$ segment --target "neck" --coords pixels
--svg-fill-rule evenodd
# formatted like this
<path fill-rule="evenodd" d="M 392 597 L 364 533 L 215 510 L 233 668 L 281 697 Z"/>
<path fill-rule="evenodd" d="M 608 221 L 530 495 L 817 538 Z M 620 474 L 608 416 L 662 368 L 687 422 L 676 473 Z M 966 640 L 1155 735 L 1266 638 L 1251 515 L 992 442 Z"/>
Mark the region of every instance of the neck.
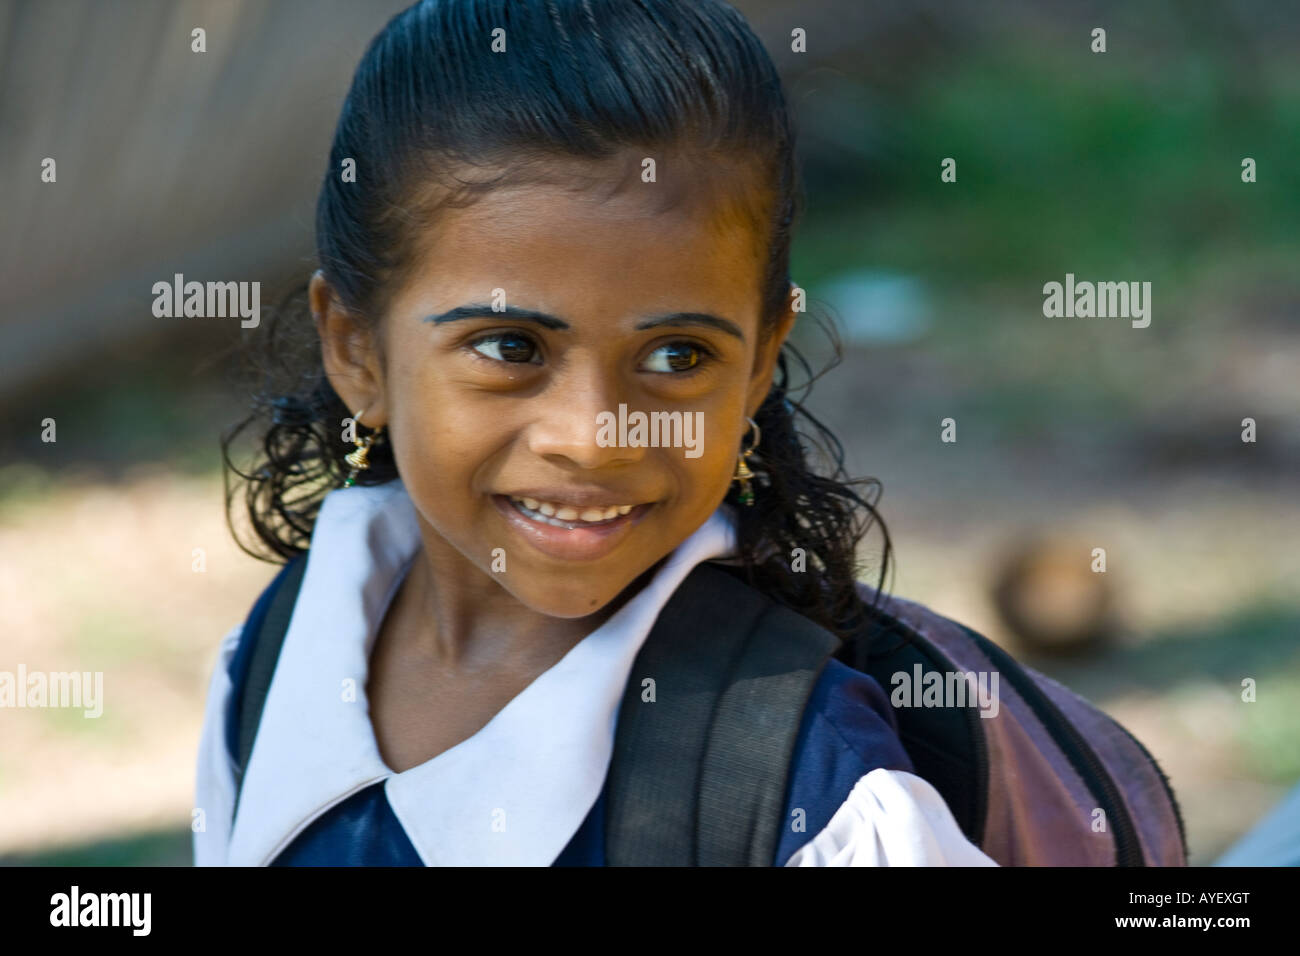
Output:
<path fill-rule="evenodd" d="M 450 669 L 476 669 L 507 664 L 527 669 L 552 665 L 580 641 L 603 625 L 650 581 L 667 559 L 667 555 L 628 584 L 615 598 L 591 614 L 576 618 L 555 617 L 538 611 L 521 602 L 493 576 L 474 565 L 431 528 L 423 528 L 422 544 L 394 601 L 394 613 L 411 623 L 406 635 L 420 644 L 427 656 Z"/>

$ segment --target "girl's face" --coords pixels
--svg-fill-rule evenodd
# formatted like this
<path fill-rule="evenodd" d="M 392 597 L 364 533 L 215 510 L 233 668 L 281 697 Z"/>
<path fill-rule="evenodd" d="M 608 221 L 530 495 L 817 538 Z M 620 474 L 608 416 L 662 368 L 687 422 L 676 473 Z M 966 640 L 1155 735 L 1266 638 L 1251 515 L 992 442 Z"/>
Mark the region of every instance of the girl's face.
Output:
<path fill-rule="evenodd" d="M 330 298 L 318 273 L 311 293 L 332 384 L 367 427 L 386 426 L 400 476 L 420 516 L 425 547 L 440 570 L 498 584 L 526 606 L 558 618 L 586 617 L 604 606 L 701 526 L 727 494 L 748 423 L 769 391 L 775 359 L 795 316 L 787 311 L 768 343 L 759 343 L 760 264 L 753 229 L 713 204 L 720 190 L 684 173 L 671 186 L 661 173 L 657 184 L 630 177 L 613 193 L 545 184 L 498 188 L 466 208 L 444 208 L 378 326 L 378 340 L 357 331 Z M 663 428 L 653 412 L 668 413 L 684 427 Z M 641 442 L 632 431 L 639 412 L 647 419 Z"/>

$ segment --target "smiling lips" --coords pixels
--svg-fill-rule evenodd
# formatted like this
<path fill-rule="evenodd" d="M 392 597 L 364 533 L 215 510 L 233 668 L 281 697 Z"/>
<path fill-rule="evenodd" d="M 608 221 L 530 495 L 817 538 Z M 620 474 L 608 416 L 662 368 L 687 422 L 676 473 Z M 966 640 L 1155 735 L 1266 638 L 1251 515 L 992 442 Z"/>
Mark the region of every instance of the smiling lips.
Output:
<path fill-rule="evenodd" d="M 559 503 L 538 500 L 533 498 L 511 496 L 511 501 L 517 505 L 522 504 L 533 520 L 556 519 L 553 523 L 563 526 L 562 522 L 600 523 L 628 513 L 636 506 L 630 504 L 622 505 L 612 505 L 604 508 L 593 507 L 580 510 L 576 507 Z"/>
<path fill-rule="evenodd" d="M 522 496 L 493 494 L 492 499 L 508 524 L 538 550 L 554 558 L 572 561 L 591 561 L 609 555 L 655 503 L 591 506 L 580 509 L 574 505 Z"/>

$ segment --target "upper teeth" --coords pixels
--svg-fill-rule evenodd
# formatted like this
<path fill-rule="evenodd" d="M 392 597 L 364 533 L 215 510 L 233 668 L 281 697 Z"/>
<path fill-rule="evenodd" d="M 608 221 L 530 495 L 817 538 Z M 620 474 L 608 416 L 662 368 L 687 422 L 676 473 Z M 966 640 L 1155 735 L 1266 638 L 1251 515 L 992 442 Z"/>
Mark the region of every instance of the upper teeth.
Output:
<path fill-rule="evenodd" d="M 587 522 L 596 522 L 627 514 L 633 509 L 634 505 L 617 505 L 604 508 L 590 508 L 580 511 L 572 506 L 524 497 L 512 497 L 513 501 L 520 502 L 529 509 L 558 520 L 567 521 L 581 520 Z"/>

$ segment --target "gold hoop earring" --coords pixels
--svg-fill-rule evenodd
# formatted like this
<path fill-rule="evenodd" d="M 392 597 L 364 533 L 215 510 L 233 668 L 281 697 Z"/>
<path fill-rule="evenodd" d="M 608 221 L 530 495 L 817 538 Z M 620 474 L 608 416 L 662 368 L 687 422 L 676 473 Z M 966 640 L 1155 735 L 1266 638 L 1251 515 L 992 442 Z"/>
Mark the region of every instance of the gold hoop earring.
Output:
<path fill-rule="evenodd" d="M 383 429 L 382 425 L 364 439 L 353 438 L 356 449 L 352 452 L 344 456 L 344 460 L 352 468 L 342 487 L 350 487 L 354 486 L 359 473 L 369 467 L 368 455 L 371 447 Z M 360 419 L 365 410 L 364 409 L 354 414 L 353 418 L 355 435 L 355 427 L 361 424 Z"/>
<path fill-rule="evenodd" d="M 733 481 L 740 480 L 739 500 L 743 504 L 751 507 L 754 503 L 754 495 L 751 484 L 753 473 L 748 466 L 747 459 L 751 456 L 758 445 L 761 437 L 761 432 L 756 422 L 751 418 L 747 418 L 752 430 L 754 437 L 748 449 L 744 450 L 738 459 L 736 472 L 733 476 Z"/>

